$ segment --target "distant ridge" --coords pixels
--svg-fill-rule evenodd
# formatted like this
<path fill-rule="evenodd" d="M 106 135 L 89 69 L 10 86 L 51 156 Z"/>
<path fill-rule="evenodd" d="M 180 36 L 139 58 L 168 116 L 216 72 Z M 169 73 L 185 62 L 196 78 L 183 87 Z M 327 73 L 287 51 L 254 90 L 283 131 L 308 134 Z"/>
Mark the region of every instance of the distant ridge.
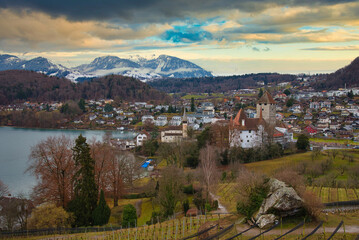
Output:
<path fill-rule="evenodd" d="M 355 58 L 350 64 L 340 69 L 333 73 L 324 76 L 323 80 L 320 81 L 314 84 L 315 89 L 326 90 L 344 88 L 345 86 L 350 87 L 358 87 L 359 85 L 359 57 Z"/>
<path fill-rule="evenodd" d="M 91 63 L 72 68 L 67 68 L 61 65 L 54 63 L 43 57 L 39 57 L 29 60 L 24 60 L 12 55 L 5 54 L 0 56 L 0 70 L 29 70 L 43 73 L 50 76 L 64 77 L 76 82 L 78 78 L 84 80 L 113 74 L 133 77 L 143 81 L 154 80 L 164 78 L 180 78 L 201 77 L 212 76 L 212 74 L 193 63 L 176 57 L 165 55 L 161 55 L 156 58 L 146 59 L 142 57 L 132 57 L 129 59 L 120 58 L 116 56 L 105 56 L 94 59 Z"/>
<path fill-rule="evenodd" d="M 23 70 L 7 70 L 5 71 L 0 71 L 0 100 L 1 104 L 8 104 L 17 102 L 32 101 L 56 101 L 77 100 L 81 98 L 88 99 L 105 99 L 109 98 L 127 101 L 144 101 L 169 102 L 171 98 L 166 94 L 151 87 L 145 83 L 131 77 L 112 75 L 94 79 L 86 82 L 76 84 L 65 78 L 51 77 L 40 73 Z"/>

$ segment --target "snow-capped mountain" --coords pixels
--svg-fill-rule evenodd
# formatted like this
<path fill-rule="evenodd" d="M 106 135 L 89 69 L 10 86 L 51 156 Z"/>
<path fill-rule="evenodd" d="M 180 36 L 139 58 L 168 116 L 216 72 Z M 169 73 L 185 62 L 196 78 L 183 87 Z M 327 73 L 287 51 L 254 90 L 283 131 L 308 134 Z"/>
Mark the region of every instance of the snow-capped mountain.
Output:
<path fill-rule="evenodd" d="M 11 55 L 3 54 L 5 55 L 0 55 L 0 70 L 7 70 L 16 68 L 22 60 L 19 58 L 15 56 Z"/>
<path fill-rule="evenodd" d="M 31 70 L 44 73 L 52 76 L 65 77 L 71 80 L 75 81 L 78 79 L 94 78 L 111 74 L 115 74 L 134 77 L 144 81 L 157 79 L 166 77 L 181 78 L 198 77 L 213 76 L 210 72 L 206 71 L 197 65 L 188 61 L 175 57 L 164 55 L 160 55 L 157 59 L 154 55 L 149 58 L 145 58 L 140 56 L 132 56 L 128 59 L 121 58 L 114 56 L 110 56 L 98 57 L 88 64 L 84 64 L 74 68 L 67 68 L 61 65 L 54 64 L 47 59 L 40 57 L 29 60 L 22 60 L 16 56 L 8 55 L 0 55 L 0 70 L 18 69 Z"/>
<path fill-rule="evenodd" d="M 13 55 L 9 55 L 5 54 L 7 55 L 0 55 L 0 70 L 30 70 L 43 73 L 52 76 L 65 77 L 70 73 L 70 69 L 67 68 L 61 65 L 58 65 L 53 63 L 47 59 L 42 57 L 38 57 L 30 60 L 23 60 Z"/>

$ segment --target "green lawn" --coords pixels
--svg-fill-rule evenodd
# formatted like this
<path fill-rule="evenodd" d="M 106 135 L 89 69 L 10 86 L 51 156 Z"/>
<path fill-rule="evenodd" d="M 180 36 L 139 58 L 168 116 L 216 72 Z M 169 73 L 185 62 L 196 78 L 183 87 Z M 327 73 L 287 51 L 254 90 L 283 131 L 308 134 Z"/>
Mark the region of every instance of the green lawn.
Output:
<path fill-rule="evenodd" d="M 185 99 L 190 100 L 191 98 L 198 99 L 203 99 L 208 97 L 207 93 L 206 95 L 202 95 L 202 94 L 200 95 L 196 94 L 198 95 L 194 94 L 188 94 L 182 97 L 182 99 Z"/>

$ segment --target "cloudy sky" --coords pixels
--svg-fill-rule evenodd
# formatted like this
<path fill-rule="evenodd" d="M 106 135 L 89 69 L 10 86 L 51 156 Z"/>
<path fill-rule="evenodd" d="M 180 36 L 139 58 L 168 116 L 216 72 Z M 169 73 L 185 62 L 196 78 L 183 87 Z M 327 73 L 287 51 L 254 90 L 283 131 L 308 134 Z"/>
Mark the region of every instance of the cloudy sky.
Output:
<path fill-rule="evenodd" d="M 62 0 L 0 0 L 0 53 L 10 53 L 26 59 L 38 56 L 46 57 L 55 62 L 70 67 L 89 62 L 98 56 L 113 55 L 125 58 L 131 55 L 147 56 L 164 54 L 176 56 L 193 62 L 217 75 L 238 74 L 254 72 L 310 73 L 321 72 L 331 72 L 350 63 L 359 53 L 359 2 L 346 0 L 194 0 Z"/>

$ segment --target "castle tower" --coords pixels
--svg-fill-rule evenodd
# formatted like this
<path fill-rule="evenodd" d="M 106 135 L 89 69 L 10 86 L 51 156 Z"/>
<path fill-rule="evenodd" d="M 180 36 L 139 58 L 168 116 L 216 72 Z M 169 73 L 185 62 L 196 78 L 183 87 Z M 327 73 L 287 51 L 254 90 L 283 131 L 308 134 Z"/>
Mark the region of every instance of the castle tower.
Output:
<path fill-rule="evenodd" d="M 188 127 L 188 119 L 186 113 L 186 108 L 184 108 L 184 112 L 182 120 L 182 134 L 183 138 L 187 138 L 188 137 L 187 133 Z"/>
<path fill-rule="evenodd" d="M 258 100 L 256 109 L 257 117 L 263 118 L 266 122 L 270 126 L 274 127 L 276 123 L 276 103 L 269 92 L 267 91 L 265 91 L 262 97 Z"/>

